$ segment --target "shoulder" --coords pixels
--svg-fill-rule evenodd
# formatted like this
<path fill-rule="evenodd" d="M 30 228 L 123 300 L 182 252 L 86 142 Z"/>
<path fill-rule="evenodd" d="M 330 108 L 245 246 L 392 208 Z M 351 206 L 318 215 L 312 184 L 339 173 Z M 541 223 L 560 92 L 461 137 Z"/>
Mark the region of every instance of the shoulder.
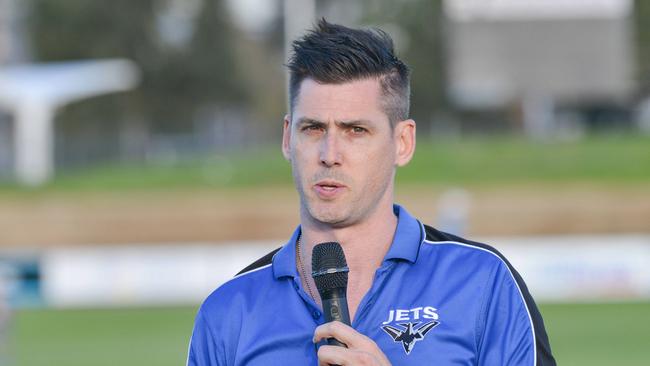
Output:
<path fill-rule="evenodd" d="M 237 273 L 235 278 L 248 273 L 270 266 L 272 262 L 274 255 L 282 248 L 277 248 L 258 259 Z"/>
<path fill-rule="evenodd" d="M 240 336 L 242 325 L 246 320 L 247 316 L 246 311 L 255 303 L 254 299 L 263 291 L 272 287 L 274 278 L 272 268 L 272 259 L 277 249 L 249 265 L 228 281 L 222 284 L 207 297 L 200 307 L 196 317 L 191 339 L 188 360 L 188 364 L 231 364 L 234 356 L 233 345 L 237 343 Z"/>
<path fill-rule="evenodd" d="M 467 258 L 476 258 L 470 265 L 473 271 L 478 272 L 482 269 L 492 272 L 492 279 L 506 281 L 512 285 L 511 299 L 518 298 L 522 306 L 524 323 L 528 324 L 527 328 L 532 332 L 533 340 L 533 355 L 536 365 L 555 365 L 555 361 L 551 353 L 550 345 L 541 314 L 522 277 L 502 253 L 490 245 L 465 239 L 458 236 L 437 230 L 427 225 L 423 225 L 425 236 L 422 247 L 436 248 L 467 266 Z"/>
<path fill-rule="evenodd" d="M 478 265 L 492 265 L 503 266 L 513 272 L 514 269 L 506 257 L 495 248 L 487 244 L 470 240 L 448 233 L 439 230 L 427 225 L 423 225 L 424 236 L 423 245 L 426 248 L 432 248 L 436 250 L 436 254 L 442 253 L 456 257 L 460 260 L 466 261 L 470 259 L 476 259 L 477 262 L 471 264 Z"/>
<path fill-rule="evenodd" d="M 422 247 L 435 249 L 433 256 L 444 258 L 438 260 L 444 260 L 456 262 L 461 266 L 479 275 L 488 275 L 494 280 L 501 279 L 512 283 L 525 303 L 532 302 L 532 298 L 522 277 L 504 255 L 495 248 L 489 245 L 479 242 L 470 240 L 448 233 L 440 231 L 427 225 L 423 225 L 425 234 Z"/>
<path fill-rule="evenodd" d="M 201 306 L 200 312 L 204 314 L 214 314 L 225 308 L 235 308 L 241 304 L 237 303 L 257 296 L 259 292 L 269 288 L 274 280 L 272 265 L 273 257 L 280 249 L 280 247 L 268 253 L 244 268 L 240 271 L 231 279 L 222 284 L 211 293 L 205 300 Z"/>
<path fill-rule="evenodd" d="M 503 254 L 490 245 L 470 240 L 423 225 L 423 238 L 418 259 L 421 270 L 428 271 L 444 277 L 450 286 L 467 286 L 484 289 L 493 288 L 499 284 L 505 284 L 511 294 L 526 302 L 527 289 L 523 279 Z"/>

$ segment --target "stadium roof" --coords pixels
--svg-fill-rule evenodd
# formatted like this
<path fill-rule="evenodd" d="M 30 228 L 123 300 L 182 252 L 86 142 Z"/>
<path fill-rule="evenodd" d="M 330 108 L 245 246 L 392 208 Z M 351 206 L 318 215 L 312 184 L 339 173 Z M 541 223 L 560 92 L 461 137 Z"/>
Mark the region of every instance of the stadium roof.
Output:
<path fill-rule="evenodd" d="M 447 16 L 454 21 L 495 20 L 521 20 L 544 19 L 591 18 L 621 18 L 630 14 L 633 6 L 632 0 L 503 0 L 444 0 L 444 9 Z"/>

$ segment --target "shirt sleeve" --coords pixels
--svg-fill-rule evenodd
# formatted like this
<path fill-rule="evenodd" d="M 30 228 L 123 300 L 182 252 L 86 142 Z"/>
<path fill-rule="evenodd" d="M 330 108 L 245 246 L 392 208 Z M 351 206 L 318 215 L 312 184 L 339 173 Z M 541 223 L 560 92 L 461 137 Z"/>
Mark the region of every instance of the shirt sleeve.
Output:
<path fill-rule="evenodd" d="M 218 339 L 214 338 L 214 333 L 204 315 L 202 307 L 197 314 L 188 350 L 187 366 L 225 366 L 227 365 L 224 359 L 223 346 Z"/>
<path fill-rule="evenodd" d="M 478 342 L 479 348 L 479 365 L 495 365 L 512 366 L 537 365 L 536 361 L 535 328 L 524 295 L 513 273 L 507 264 L 499 262 L 484 290 L 482 313 L 478 320 L 479 336 Z"/>

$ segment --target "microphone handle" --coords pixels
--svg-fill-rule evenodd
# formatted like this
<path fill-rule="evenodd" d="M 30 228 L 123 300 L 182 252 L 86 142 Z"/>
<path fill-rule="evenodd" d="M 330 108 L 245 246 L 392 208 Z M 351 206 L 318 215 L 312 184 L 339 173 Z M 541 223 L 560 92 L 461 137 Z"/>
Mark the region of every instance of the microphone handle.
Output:
<path fill-rule="evenodd" d="M 351 325 L 350 317 L 345 294 L 345 288 L 332 291 L 331 296 L 322 299 L 323 311 L 326 322 L 339 321 L 347 325 Z M 328 338 L 327 341 L 329 345 L 347 347 L 345 344 L 334 338 Z"/>
<path fill-rule="evenodd" d="M 347 345 L 339 341 L 335 338 L 328 338 L 327 341 L 328 345 L 337 346 L 347 348 Z"/>

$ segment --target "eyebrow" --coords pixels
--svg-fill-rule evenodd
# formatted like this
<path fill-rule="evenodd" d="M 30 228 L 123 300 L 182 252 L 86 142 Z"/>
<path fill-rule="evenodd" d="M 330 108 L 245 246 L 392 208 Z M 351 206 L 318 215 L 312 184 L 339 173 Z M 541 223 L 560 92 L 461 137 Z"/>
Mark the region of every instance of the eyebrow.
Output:
<path fill-rule="evenodd" d="M 372 123 L 367 120 L 351 120 L 347 121 L 335 121 L 335 125 L 340 125 L 344 127 L 350 127 L 360 125 L 369 125 Z M 297 126 L 306 125 L 304 124 L 324 126 L 328 123 L 311 118 L 305 117 L 301 117 L 303 118 L 299 118 L 296 124 Z"/>
<path fill-rule="evenodd" d="M 302 117 L 301 119 L 300 117 L 296 123 L 297 126 L 306 125 L 325 125 L 325 123 L 324 122 L 313 119 L 312 118 Z"/>

